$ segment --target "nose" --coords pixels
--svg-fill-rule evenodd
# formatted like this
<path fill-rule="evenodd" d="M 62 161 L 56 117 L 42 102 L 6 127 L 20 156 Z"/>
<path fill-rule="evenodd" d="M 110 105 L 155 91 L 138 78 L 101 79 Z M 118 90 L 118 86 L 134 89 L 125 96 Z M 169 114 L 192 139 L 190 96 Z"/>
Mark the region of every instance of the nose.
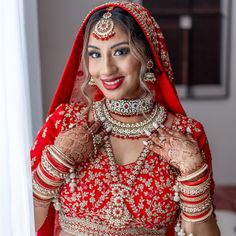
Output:
<path fill-rule="evenodd" d="M 101 65 L 100 74 L 104 76 L 109 76 L 115 74 L 117 72 L 118 68 L 115 62 L 114 58 L 111 57 L 107 55 L 108 56 L 103 56 L 102 64 Z"/>

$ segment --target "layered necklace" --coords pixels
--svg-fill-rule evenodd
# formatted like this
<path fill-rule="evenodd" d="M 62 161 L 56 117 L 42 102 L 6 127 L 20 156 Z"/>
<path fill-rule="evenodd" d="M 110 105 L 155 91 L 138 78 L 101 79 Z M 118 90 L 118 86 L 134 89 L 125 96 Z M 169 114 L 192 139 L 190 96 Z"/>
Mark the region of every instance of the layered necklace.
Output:
<path fill-rule="evenodd" d="M 95 119 L 101 121 L 104 129 L 110 128 L 113 136 L 126 139 L 132 138 L 133 139 L 143 137 L 147 137 L 145 131 L 153 132 L 158 127 L 162 125 L 166 118 L 167 114 L 165 108 L 158 104 L 154 104 L 153 99 L 148 96 L 137 100 L 101 101 L 94 103 L 94 113 Z M 128 203 L 133 212 L 138 214 L 138 210 L 133 199 L 131 197 L 131 191 L 136 180 L 141 171 L 144 162 L 150 151 L 146 145 L 134 164 L 126 184 L 124 184 L 120 181 L 114 156 L 110 140 L 106 140 L 104 147 L 108 158 L 109 168 L 109 172 L 111 177 L 111 181 L 110 185 L 111 189 L 111 198 L 104 210 L 104 218 L 111 227 L 122 229 L 128 226 L 134 219 L 127 206 Z M 130 123 L 126 123 L 115 120 L 110 114 L 110 112 L 125 116 L 129 115 L 137 115 L 145 113 L 150 113 L 146 119 L 140 122 Z M 147 108 L 143 109 L 143 105 Z M 140 104 L 143 104 L 141 107 Z"/>
<path fill-rule="evenodd" d="M 153 131 L 165 121 L 167 114 L 165 108 L 159 104 L 155 104 L 151 102 L 153 105 L 151 110 L 148 108 L 147 110 L 151 112 L 149 116 L 144 120 L 139 122 L 131 123 L 127 123 L 115 120 L 110 114 L 109 111 L 110 106 L 106 106 L 107 102 L 101 101 L 94 103 L 94 115 L 96 120 L 102 121 L 103 128 L 106 130 L 107 128 L 111 129 L 111 135 L 120 138 L 127 139 L 135 139 L 143 137 L 147 137 L 145 131 L 149 131 L 150 133 Z M 137 105 L 138 111 L 136 112 L 133 105 L 129 105 L 132 107 L 132 113 L 136 113 L 140 112 L 139 108 Z M 132 100 L 128 103 L 132 103 L 132 101 L 136 104 L 138 100 Z M 119 101 L 116 101 L 116 107 L 118 107 Z M 125 103 L 121 100 L 121 107 Z M 127 114 L 126 109 L 124 114 Z M 112 105 L 112 112 L 114 109 Z M 150 105 L 146 107 L 151 107 L 150 103 Z M 121 109 L 118 110 L 121 112 Z"/>

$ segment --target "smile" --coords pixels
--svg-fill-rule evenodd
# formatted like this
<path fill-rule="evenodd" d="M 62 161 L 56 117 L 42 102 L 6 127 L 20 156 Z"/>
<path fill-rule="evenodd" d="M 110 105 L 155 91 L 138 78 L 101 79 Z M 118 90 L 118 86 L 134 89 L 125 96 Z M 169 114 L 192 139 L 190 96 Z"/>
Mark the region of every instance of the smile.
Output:
<path fill-rule="evenodd" d="M 124 77 L 119 77 L 109 80 L 101 80 L 103 84 L 104 88 L 106 88 L 108 90 L 114 90 L 121 86 L 124 80 Z"/>

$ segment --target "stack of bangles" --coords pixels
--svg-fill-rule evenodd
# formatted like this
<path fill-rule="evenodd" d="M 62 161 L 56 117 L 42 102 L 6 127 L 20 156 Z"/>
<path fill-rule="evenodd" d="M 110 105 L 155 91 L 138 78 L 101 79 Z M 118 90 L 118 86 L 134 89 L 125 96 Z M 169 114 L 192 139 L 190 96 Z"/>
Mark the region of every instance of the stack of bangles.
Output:
<path fill-rule="evenodd" d="M 65 179 L 74 167 L 74 163 L 56 147 L 54 145 L 50 145 L 45 148 L 43 152 L 41 161 L 33 173 L 33 178 L 32 182 L 33 190 L 33 195 L 35 203 L 48 205 L 57 194 L 59 188 L 65 180 Z"/>
<path fill-rule="evenodd" d="M 207 219 L 212 213 L 213 209 L 212 200 L 210 196 L 210 174 L 207 170 L 209 165 L 204 164 L 200 169 L 189 175 L 184 177 L 179 176 L 177 179 L 178 183 L 178 187 L 180 192 L 180 199 L 181 217 L 184 221 L 189 222 L 201 222 Z M 206 174 L 202 176 L 205 172 Z"/>

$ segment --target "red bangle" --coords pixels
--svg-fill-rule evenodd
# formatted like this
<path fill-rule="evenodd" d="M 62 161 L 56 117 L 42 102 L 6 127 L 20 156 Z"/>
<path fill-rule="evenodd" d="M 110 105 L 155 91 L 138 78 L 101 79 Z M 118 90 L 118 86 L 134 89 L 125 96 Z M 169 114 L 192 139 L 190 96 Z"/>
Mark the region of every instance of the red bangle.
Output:
<path fill-rule="evenodd" d="M 41 172 L 49 179 L 55 182 L 60 182 L 64 179 L 60 179 L 52 176 L 45 170 L 41 164 L 41 162 L 38 167 L 39 169 L 40 167 Z"/>
<path fill-rule="evenodd" d="M 181 184 L 189 186 L 194 186 L 199 185 L 204 182 L 206 181 L 209 176 L 209 175 L 208 171 L 207 174 L 195 181 L 182 181 Z"/>
<path fill-rule="evenodd" d="M 33 198 L 39 201 L 47 203 L 52 201 L 50 200 L 46 200 L 39 197 L 34 193 L 33 194 Z"/>
<path fill-rule="evenodd" d="M 56 161 L 55 159 L 51 157 L 51 156 L 47 151 L 46 156 L 47 158 L 50 163 L 57 169 L 63 173 L 67 173 L 69 172 L 69 168 L 64 166 Z"/>
<path fill-rule="evenodd" d="M 206 193 L 206 192 L 210 190 L 206 190 L 206 191 L 197 195 L 192 196 L 194 195 L 189 195 L 182 192 L 181 191 L 181 195 L 185 196 L 183 197 L 194 198 L 199 197 Z"/>
<path fill-rule="evenodd" d="M 206 197 L 200 200 L 196 201 L 192 202 L 194 201 L 189 201 L 181 199 L 181 201 L 185 203 L 194 205 L 204 202 L 209 196 L 210 195 L 206 195 Z"/>
<path fill-rule="evenodd" d="M 207 210 L 202 213 L 198 215 L 194 215 L 194 216 L 186 214 L 187 213 L 183 212 L 181 213 L 186 217 L 190 219 L 196 219 L 201 218 L 208 214 L 211 209 L 212 208 L 208 208 Z"/>
<path fill-rule="evenodd" d="M 37 183 L 44 188 L 51 190 L 55 189 L 58 187 L 52 186 L 51 186 L 42 181 L 38 175 L 38 174 L 36 170 L 34 173 L 34 178 Z"/>

